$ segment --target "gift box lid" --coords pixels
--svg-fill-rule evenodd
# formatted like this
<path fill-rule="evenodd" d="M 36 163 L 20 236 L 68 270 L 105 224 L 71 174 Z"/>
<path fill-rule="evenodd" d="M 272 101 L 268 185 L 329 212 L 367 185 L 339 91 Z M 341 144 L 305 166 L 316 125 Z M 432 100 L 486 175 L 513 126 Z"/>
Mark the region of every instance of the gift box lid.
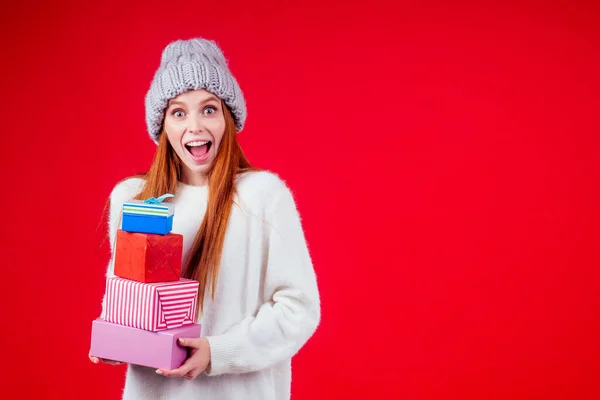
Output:
<path fill-rule="evenodd" d="M 164 200 L 169 197 L 175 197 L 171 194 L 166 194 L 157 198 L 152 198 L 145 200 L 132 200 L 123 204 L 123 214 L 136 215 L 163 217 L 169 217 L 174 215 L 174 211 L 175 205 L 171 203 L 163 203 Z"/>

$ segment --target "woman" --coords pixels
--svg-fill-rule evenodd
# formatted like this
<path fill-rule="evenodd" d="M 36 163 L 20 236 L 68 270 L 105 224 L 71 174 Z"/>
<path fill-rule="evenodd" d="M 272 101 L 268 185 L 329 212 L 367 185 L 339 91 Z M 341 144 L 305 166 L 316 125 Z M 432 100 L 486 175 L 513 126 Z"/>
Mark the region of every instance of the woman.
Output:
<path fill-rule="evenodd" d="M 320 320 L 320 301 L 316 278 L 293 196 L 286 184 L 273 173 L 252 168 L 237 141 L 237 133 L 242 130 L 246 116 L 245 101 L 237 82 L 231 73 L 222 52 L 214 42 L 198 38 L 175 41 L 166 47 L 146 98 L 146 120 L 150 136 L 158 146 L 150 171 L 143 176 L 126 179 L 115 186 L 110 197 L 109 236 L 113 253 L 122 204 L 132 198 L 144 199 L 174 192 L 175 214 L 172 231 L 184 236 L 182 277 L 199 281 L 198 321 L 202 326 L 202 338 L 185 338 L 181 344 L 190 348 L 191 355 L 182 366 L 174 370 L 157 370 L 129 364 L 123 394 L 123 399 L 290 399 L 291 359 L 314 333 Z M 114 276 L 112 257 L 106 277 Z"/>

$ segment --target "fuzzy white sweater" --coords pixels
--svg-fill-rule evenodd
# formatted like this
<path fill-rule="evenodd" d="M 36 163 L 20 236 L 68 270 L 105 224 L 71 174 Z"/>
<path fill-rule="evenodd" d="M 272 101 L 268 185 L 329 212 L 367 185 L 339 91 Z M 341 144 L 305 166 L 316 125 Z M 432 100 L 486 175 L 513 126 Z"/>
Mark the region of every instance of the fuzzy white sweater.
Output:
<path fill-rule="evenodd" d="M 291 359 L 314 333 L 320 320 L 320 300 L 316 278 L 293 195 L 285 183 L 276 175 L 267 171 L 245 173 L 237 177 L 238 191 L 226 233 L 217 287 L 214 302 L 208 290 L 204 302 L 204 313 L 197 319 L 202 326 L 202 336 L 208 339 L 211 351 L 211 368 L 193 380 L 162 376 L 155 373 L 155 369 L 128 364 L 122 399 L 132 399 L 281 400 L 291 398 Z M 187 256 L 205 213 L 208 196 L 208 186 L 191 186 L 180 183 L 174 199 L 175 209 L 172 232 L 184 235 L 183 258 Z M 120 225 L 120 214 L 123 203 L 133 198 L 142 189 L 143 179 L 131 177 L 115 186 L 110 197 L 109 236 L 113 255 L 116 232 Z M 111 257 L 105 276 L 113 277 L 113 257 Z M 102 300 L 102 317 L 106 301 Z"/>

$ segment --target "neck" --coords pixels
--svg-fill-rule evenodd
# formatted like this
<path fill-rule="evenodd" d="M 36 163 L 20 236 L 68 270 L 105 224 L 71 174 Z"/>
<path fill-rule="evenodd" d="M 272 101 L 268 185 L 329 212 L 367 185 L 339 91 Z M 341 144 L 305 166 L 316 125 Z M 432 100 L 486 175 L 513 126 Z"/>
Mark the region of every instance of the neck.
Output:
<path fill-rule="evenodd" d="M 188 185 L 195 186 L 203 186 L 207 184 L 207 178 L 206 174 L 198 173 L 193 173 L 185 168 L 184 168 L 182 172 L 181 182 Z"/>

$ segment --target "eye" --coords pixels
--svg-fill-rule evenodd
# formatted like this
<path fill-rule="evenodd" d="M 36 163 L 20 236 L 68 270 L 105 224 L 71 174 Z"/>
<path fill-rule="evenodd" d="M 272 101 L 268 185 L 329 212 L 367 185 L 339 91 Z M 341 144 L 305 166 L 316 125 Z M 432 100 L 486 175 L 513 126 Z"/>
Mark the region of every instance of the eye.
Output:
<path fill-rule="evenodd" d="M 217 110 L 218 109 L 214 106 L 206 106 L 203 111 L 205 115 L 210 115 L 214 114 Z"/>
<path fill-rule="evenodd" d="M 184 111 L 180 109 L 177 109 L 172 112 L 172 115 L 177 118 L 182 118 L 185 114 L 185 112 Z"/>

